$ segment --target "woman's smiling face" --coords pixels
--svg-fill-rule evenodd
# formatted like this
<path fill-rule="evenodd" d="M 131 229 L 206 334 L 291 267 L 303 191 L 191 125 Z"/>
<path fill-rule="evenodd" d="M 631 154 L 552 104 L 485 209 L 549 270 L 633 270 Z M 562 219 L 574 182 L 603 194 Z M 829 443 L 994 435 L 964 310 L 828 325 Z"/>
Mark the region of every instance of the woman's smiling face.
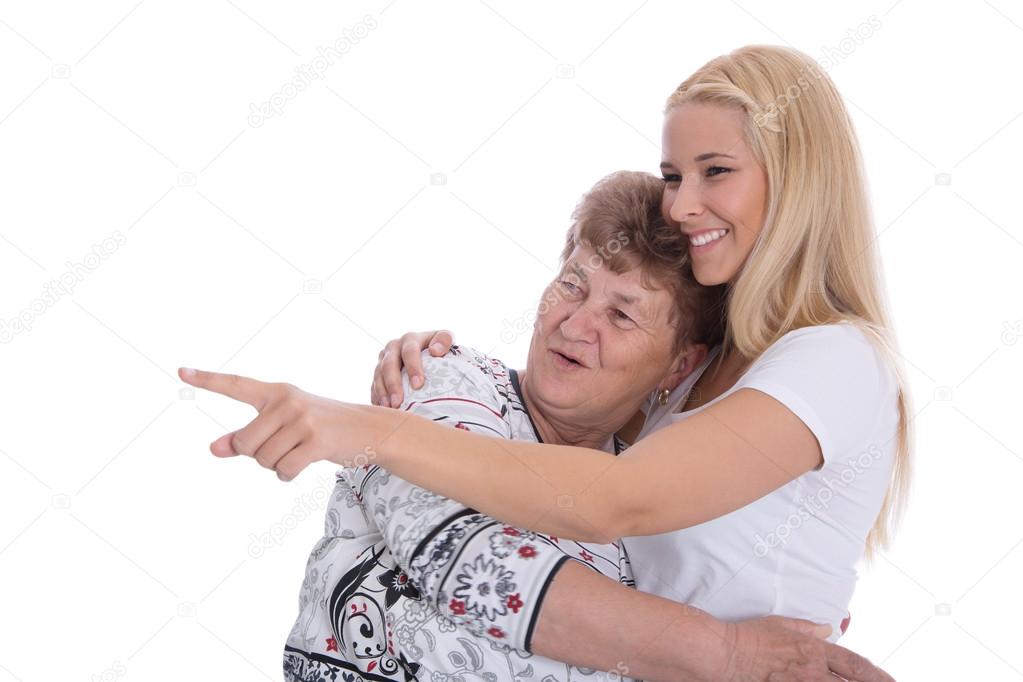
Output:
<path fill-rule="evenodd" d="M 688 237 L 695 278 L 703 285 L 710 286 L 733 281 L 751 251 L 765 219 L 768 187 L 766 174 L 754 157 L 746 142 L 744 113 L 736 108 L 698 102 L 688 102 L 671 108 L 666 116 L 663 130 L 661 170 L 665 180 L 662 208 L 665 216 L 678 225 Z"/>

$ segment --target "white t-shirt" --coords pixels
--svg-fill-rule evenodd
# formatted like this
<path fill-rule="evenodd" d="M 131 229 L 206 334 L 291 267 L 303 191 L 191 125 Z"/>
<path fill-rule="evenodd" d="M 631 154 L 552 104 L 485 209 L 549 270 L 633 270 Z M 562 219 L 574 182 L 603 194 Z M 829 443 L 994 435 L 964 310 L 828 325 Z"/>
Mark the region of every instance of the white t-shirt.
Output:
<path fill-rule="evenodd" d="M 855 567 L 863 553 L 865 538 L 875 522 L 889 483 L 895 450 L 898 418 L 896 377 L 861 329 L 849 322 L 792 330 L 768 348 L 733 386 L 716 399 L 690 411 L 678 412 L 691 387 L 718 354 L 719 347 L 672 393 L 666 407 L 653 404 L 640 437 L 684 419 L 742 388 L 753 388 L 774 397 L 799 417 L 813 432 L 821 446 L 824 462 L 820 469 L 811 471 L 744 507 L 716 519 L 682 530 L 651 536 L 624 538 L 638 589 L 701 608 L 727 622 L 772 614 L 803 618 L 832 625 L 832 642 L 841 635 L 857 577 Z"/>

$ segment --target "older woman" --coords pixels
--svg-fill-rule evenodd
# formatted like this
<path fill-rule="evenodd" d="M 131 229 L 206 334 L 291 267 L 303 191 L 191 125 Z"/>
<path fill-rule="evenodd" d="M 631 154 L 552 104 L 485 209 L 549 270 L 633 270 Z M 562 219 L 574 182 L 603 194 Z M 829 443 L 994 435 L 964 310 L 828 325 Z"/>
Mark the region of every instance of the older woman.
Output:
<path fill-rule="evenodd" d="M 618 544 L 575 542 L 515 528 L 410 484 L 374 465 L 369 452 L 363 466 L 342 470 L 327 515 L 325 535 L 310 555 L 300 599 L 300 613 L 286 645 L 284 668 L 288 680 L 323 679 L 347 670 L 374 679 L 510 679 L 515 676 L 552 681 L 574 679 L 571 665 L 527 653 L 543 595 L 560 565 L 571 559 L 614 580 L 631 585 L 631 572 Z M 432 380 L 416 391 L 407 385 L 402 409 L 452 427 L 504 439 L 597 448 L 617 455 L 625 445 L 614 435 L 654 391 L 670 391 L 702 360 L 717 334 L 715 291 L 698 285 L 686 266 L 685 244 L 660 216 L 661 181 L 648 173 L 618 172 L 600 181 L 579 203 L 564 248 L 560 275 L 543 291 L 525 370 L 517 371 L 474 350 L 456 345 L 442 358 L 423 358 Z"/>

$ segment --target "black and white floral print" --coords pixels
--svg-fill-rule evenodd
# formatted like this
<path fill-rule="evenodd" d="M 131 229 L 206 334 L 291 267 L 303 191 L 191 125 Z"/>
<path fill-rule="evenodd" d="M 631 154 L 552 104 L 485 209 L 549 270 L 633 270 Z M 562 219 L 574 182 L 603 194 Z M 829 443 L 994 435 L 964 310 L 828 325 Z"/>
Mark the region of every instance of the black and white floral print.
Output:
<path fill-rule="evenodd" d="M 285 679 L 358 682 L 373 680 L 456 682 L 514 680 L 553 682 L 573 680 L 623 680 L 619 672 L 604 673 L 575 667 L 530 654 L 530 640 L 545 590 L 564 561 L 574 560 L 625 584 L 631 584 L 631 568 L 620 544 L 600 545 L 573 542 L 511 527 L 441 496 L 417 487 L 373 465 L 341 470 L 325 518 L 325 536 L 311 552 L 300 596 L 300 611 L 284 652 Z M 405 409 L 451 426 L 502 438 L 535 441 L 539 438 L 520 397 L 515 372 L 470 348 L 456 346 L 442 359 L 423 354 L 428 380 L 423 388 L 413 391 L 405 377 Z M 606 448 L 618 452 L 622 444 L 615 439 Z"/>

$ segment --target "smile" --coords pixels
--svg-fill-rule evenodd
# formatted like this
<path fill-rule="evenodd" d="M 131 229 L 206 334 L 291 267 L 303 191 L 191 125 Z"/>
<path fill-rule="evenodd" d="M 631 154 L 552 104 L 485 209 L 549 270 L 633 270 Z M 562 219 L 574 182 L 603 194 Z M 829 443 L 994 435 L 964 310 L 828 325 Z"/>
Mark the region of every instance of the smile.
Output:
<path fill-rule="evenodd" d="M 691 246 L 698 247 L 703 246 L 717 241 L 724 237 L 728 233 L 728 229 L 719 229 L 690 236 L 689 241 Z"/>

